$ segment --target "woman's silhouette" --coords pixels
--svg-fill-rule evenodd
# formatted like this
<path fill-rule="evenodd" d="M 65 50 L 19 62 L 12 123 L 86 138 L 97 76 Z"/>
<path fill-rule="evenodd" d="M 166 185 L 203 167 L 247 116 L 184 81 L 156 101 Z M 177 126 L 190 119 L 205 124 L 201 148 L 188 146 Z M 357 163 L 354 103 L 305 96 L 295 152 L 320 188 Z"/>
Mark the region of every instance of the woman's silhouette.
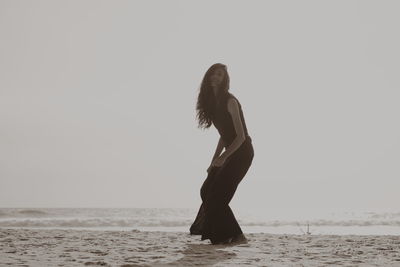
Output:
<path fill-rule="evenodd" d="M 248 133 L 240 102 L 233 94 L 229 92 L 229 77 L 226 65 L 220 63 L 216 63 L 209 68 L 205 74 L 201 84 L 196 107 L 199 124 L 199 128 L 208 128 L 213 124 L 219 132 L 220 136 L 215 152 L 210 165 L 207 170 L 208 175 L 203 184 L 200 191 L 202 202 L 195 220 L 190 228 L 190 234 L 201 235 L 201 240 L 210 239 L 212 244 L 242 243 L 247 241 L 229 205 L 238 185 L 247 172 L 252 162 L 254 155 L 252 140 Z M 225 151 L 220 155 L 224 147 Z"/>

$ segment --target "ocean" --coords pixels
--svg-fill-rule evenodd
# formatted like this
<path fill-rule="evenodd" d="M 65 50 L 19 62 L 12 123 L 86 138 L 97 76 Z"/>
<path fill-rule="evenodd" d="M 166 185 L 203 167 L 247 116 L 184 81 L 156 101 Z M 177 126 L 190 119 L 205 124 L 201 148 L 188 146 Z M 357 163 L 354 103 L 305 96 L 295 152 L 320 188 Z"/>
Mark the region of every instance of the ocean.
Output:
<path fill-rule="evenodd" d="M 186 208 L 0 208 L 0 228 L 42 228 L 100 230 L 131 230 L 136 229 L 142 231 L 175 231 L 189 233 L 189 229 L 197 214 L 198 209 Z M 317 235 L 321 234 L 346 235 L 350 234 L 359 235 L 400 235 L 400 212 L 387 212 L 365 211 L 361 212 L 343 211 L 316 211 L 306 210 L 286 211 L 270 210 L 266 209 L 240 210 L 233 209 L 235 216 L 245 233 L 299 234 L 308 234 Z"/>

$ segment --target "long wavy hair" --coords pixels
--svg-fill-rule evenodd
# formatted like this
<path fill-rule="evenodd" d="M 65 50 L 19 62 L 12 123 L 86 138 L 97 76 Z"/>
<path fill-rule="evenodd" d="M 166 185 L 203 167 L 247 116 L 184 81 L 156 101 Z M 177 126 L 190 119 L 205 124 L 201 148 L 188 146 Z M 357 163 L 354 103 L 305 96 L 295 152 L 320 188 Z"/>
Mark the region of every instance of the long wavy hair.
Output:
<path fill-rule="evenodd" d="M 196 117 L 198 121 L 198 128 L 208 128 L 212 125 L 213 119 L 215 115 L 217 105 L 221 104 L 227 99 L 230 94 L 229 90 L 229 86 L 230 80 L 227 69 L 227 66 L 221 63 L 215 63 L 207 70 L 202 80 L 199 90 L 196 107 Z M 222 69 L 224 73 L 224 77 L 222 81 L 219 85 L 216 97 L 213 91 L 211 84 L 210 77 L 217 69 Z"/>

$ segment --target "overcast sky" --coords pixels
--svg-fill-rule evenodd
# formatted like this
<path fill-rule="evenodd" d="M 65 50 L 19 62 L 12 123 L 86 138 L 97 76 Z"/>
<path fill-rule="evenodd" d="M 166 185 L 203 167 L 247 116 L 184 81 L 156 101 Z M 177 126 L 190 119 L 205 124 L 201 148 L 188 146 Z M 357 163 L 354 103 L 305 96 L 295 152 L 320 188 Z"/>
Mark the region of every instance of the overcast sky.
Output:
<path fill-rule="evenodd" d="M 255 153 L 253 163 L 230 204 L 235 210 L 256 207 L 268 209 L 330 209 L 377 210 L 396 209 L 400 200 L 400 104 L 400 68 L 399 1 L 96 1 L 1 1 L 0 8 L 0 207 L 196 207 L 201 204 L 200 191 L 219 137 L 214 127 L 205 131 L 197 128 L 195 106 L 201 80 L 206 70 L 213 64 L 219 62 L 227 65 L 231 80 L 230 91 L 240 100 Z"/>

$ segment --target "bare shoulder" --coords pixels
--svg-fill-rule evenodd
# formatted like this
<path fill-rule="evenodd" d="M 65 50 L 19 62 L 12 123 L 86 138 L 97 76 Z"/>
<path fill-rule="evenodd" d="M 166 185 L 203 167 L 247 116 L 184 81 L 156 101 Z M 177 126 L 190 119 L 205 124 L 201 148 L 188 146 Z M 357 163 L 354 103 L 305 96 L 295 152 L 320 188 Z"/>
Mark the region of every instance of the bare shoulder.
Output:
<path fill-rule="evenodd" d="M 236 113 L 239 109 L 240 104 L 238 100 L 234 97 L 229 97 L 227 104 L 227 106 L 228 110 L 232 113 Z"/>
<path fill-rule="evenodd" d="M 231 95 L 228 99 L 227 104 L 228 108 L 232 110 L 233 109 L 237 108 L 241 105 L 240 104 L 238 100 L 235 96 Z"/>

